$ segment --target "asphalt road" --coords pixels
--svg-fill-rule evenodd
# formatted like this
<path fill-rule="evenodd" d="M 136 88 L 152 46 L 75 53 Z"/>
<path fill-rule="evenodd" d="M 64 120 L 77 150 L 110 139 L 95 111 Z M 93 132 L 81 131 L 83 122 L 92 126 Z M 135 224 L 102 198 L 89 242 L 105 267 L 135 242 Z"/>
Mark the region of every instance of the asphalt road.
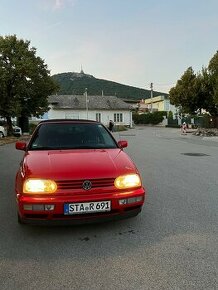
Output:
<path fill-rule="evenodd" d="M 122 221 L 95 225 L 59 227 L 22 226 L 17 224 L 16 209 L 14 194 L 14 177 L 23 153 L 14 149 L 14 144 L 0 146 L 0 286 L 0 290 L 53 289 L 105 290 L 136 289 L 218 289 L 218 149 L 218 143 L 212 139 L 180 134 L 179 130 L 175 129 L 144 127 L 139 127 L 120 133 L 114 133 L 117 138 L 128 140 L 129 145 L 126 150 L 140 169 L 144 185 L 148 191 L 148 198 L 143 210 L 138 217 Z"/>

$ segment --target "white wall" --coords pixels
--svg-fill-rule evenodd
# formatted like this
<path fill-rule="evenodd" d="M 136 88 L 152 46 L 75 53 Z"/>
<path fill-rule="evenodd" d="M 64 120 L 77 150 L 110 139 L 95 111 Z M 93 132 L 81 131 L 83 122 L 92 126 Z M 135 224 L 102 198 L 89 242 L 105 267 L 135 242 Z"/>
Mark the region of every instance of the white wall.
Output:
<path fill-rule="evenodd" d="M 122 113 L 123 115 L 123 122 L 116 122 L 117 125 L 126 125 L 132 127 L 132 112 L 130 111 L 116 110 L 118 111 L 112 110 L 114 111 L 104 110 L 106 111 L 94 110 L 86 112 L 86 110 L 72 110 L 68 109 L 64 110 L 55 110 L 54 111 L 52 107 L 51 108 L 48 112 L 48 119 L 76 119 L 83 119 L 96 120 L 96 113 L 100 113 L 101 115 L 101 122 L 105 125 L 107 126 L 109 124 L 109 120 L 114 120 L 114 114 L 117 113 Z"/>

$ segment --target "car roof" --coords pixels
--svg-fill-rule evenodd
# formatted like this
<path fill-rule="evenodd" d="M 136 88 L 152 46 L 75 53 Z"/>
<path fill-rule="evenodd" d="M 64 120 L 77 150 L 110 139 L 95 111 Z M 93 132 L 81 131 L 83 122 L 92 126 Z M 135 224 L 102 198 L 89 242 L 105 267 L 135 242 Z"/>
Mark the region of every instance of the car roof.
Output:
<path fill-rule="evenodd" d="M 54 123 L 60 123 L 58 124 L 65 123 L 77 123 L 81 124 L 84 123 L 100 124 L 100 122 L 92 120 L 82 119 L 50 119 L 48 120 L 44 120 L 39 122 L 39 124 Z"/>

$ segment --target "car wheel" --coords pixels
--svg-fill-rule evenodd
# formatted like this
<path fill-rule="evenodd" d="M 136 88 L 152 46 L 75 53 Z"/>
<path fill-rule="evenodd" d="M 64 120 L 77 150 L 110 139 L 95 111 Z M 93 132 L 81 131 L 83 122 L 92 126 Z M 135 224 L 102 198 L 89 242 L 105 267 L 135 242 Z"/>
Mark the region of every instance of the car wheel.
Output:
<path fill-rule="evenodd" d="M 3 138 L 4 136 L 3 132 L 0 132 L 0 138 Z"/>

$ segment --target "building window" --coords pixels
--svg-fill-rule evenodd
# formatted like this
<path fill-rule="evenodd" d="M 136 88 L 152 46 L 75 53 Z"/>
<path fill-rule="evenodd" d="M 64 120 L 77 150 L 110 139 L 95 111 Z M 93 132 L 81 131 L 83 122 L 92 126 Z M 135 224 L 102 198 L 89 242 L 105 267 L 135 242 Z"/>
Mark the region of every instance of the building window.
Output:
<path fill-rule="evenodd" d="M 101 113 L 96 113 L 96 121 L 101 122 Z"/>
<path fill-rule="evenodd" d="M 166 111 L 170 111 L 170 101 L 166 100 L 165 103 L 165 109 Z"/>
<path fill-rule="evenodd" d="M 121 113 L 114 113 L 114 122 L 118 123 L 122 123 L 123 121 L 123 114 Z"/>

